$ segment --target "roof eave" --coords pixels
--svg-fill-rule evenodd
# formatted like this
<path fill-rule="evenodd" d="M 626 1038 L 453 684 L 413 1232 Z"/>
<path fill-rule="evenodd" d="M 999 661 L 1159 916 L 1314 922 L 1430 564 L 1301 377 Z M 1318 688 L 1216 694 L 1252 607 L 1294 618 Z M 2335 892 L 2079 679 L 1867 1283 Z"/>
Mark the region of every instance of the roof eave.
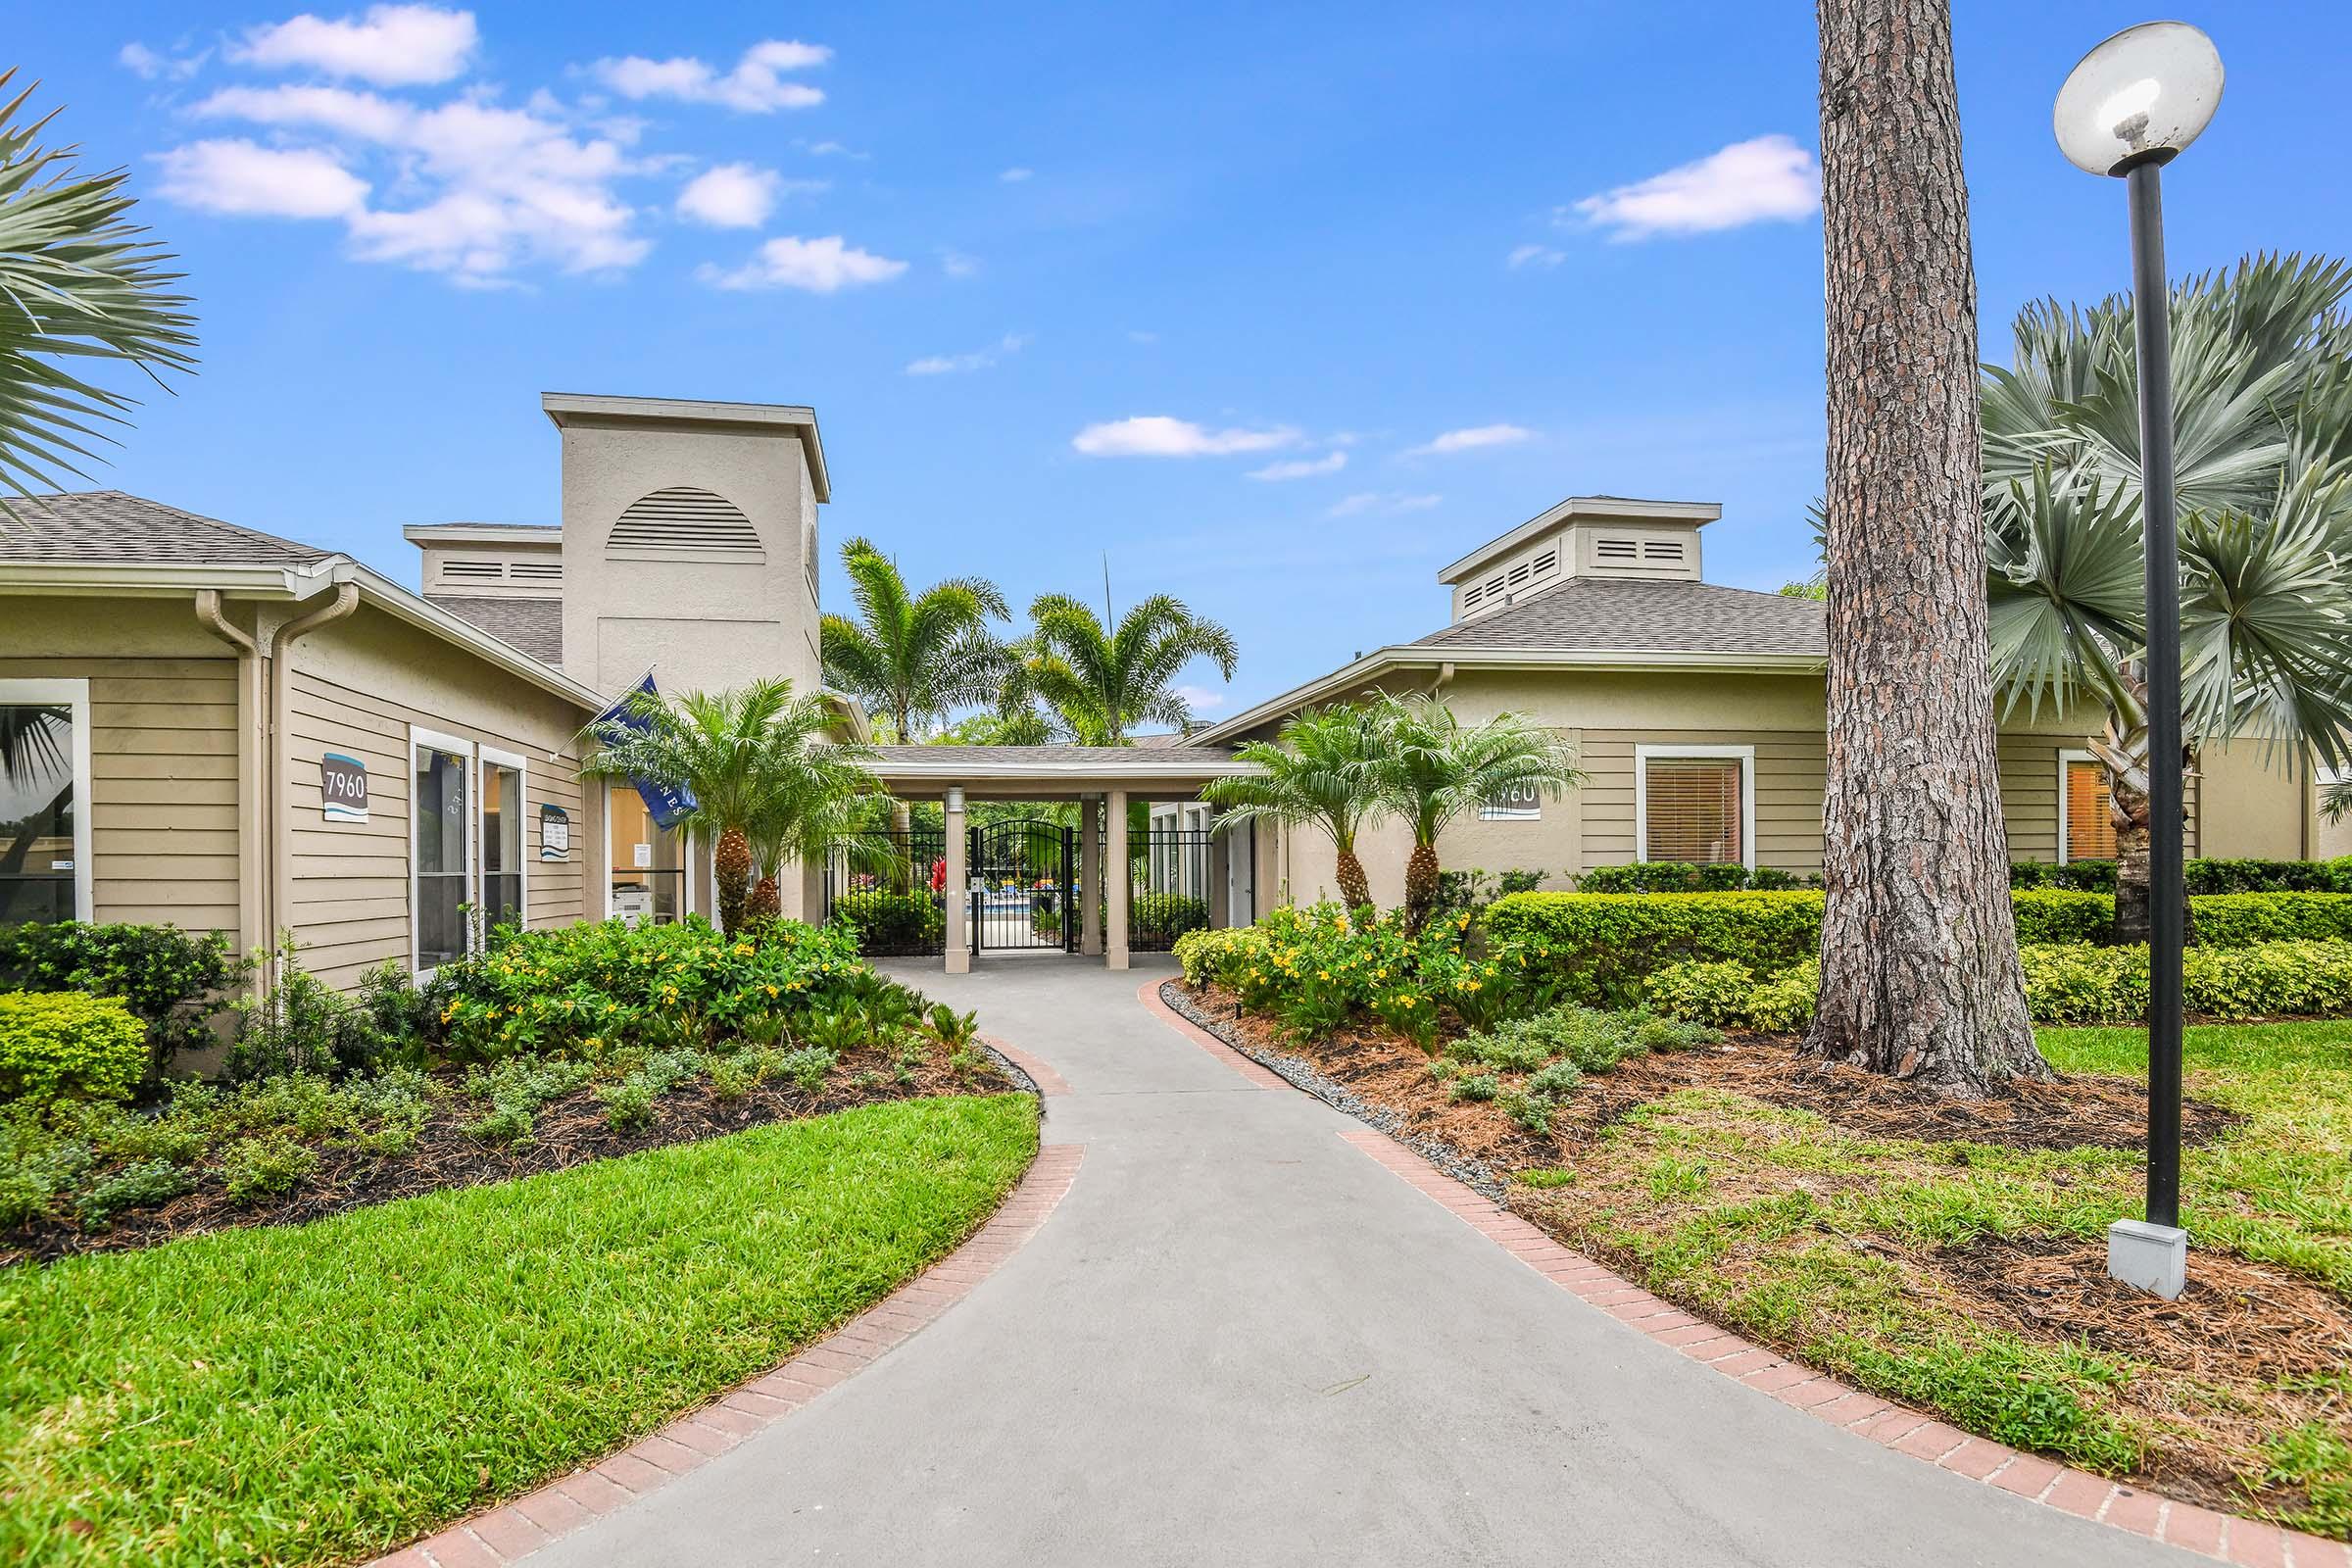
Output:
<path fill-rule="evenodd" d="M 363 600 L 411 624 L 463 647 L 500 668 L 595 713 L 610 706 L 610 699 L 540 660 L 413 593 L 348 557 L 338 558 L 333 580 L 353 582 L 360 588 Z"/>
<path fill-rule="evenodd" d="M 207 589 L 257 599 L 296 600 L 310 597 L 336 558 L 328 556 L 316 563 L 296 564 L 250 564 L 67 561 L 0 563 L 0 589 L 19 594 L 67 596 L 146 597 L 173 595 Z"/>
<path fill-rule="evenodd" d="M 816 502 L 830 502 L 829 478 L 814 410 L 806 406 L 555 392 L 546 392 L 540 397 L 544 414 L 561 429 L 572 418 L 789 430 L 800 439 L 806 456 Z"/>

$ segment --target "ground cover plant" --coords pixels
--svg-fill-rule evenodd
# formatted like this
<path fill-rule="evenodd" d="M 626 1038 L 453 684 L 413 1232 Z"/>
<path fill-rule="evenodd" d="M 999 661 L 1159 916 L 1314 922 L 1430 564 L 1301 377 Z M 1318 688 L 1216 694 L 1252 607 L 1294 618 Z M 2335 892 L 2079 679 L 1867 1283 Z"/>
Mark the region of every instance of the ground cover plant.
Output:
<path fill-rule="evenodd" d="M 386 1202 L 312 1224 L 227 1231 L 145 1250 L 0 1271 L 0 1560 L 69 1564 L 329 1563 L 370 1556 L 496 1497 L 514 1494 L 595 1458 L 791 1354 L 959 1243 L 1016 1183 L 1037 1147 L 1037 1102 L 1025 1094 L 925 1098 L 770 1125 L 505 1183 Z"/>
<path fill-rule="evenodd" d="M 2186 1498 L 2340 1537 L 2352 1526 L 2352 1022 L 2206 1026 L 2191 1030 L 2184 1221 L 2196 1239 L 2189 1295 L 2179 1306 L 2118 1288 L 2104 1277 L 2103 1228 L 2139 1210 L 2145 1037 L 2138 1029 L 2042 1029 L 2039 1046 L 2066 1077 L 1981 1101 L 1942 1100 L 1895 1080 L 1800 1058 L 1791 1040 L 1674 1026 L 1666 1009 L 1715 987 L 1785 1032 L 1810 1014 L 1812 964 L 1802 958 L 1761 984 L 1738 962 L 1690 963 L 1649 990 L 1650 1012 L 1583 1008 L 1538 981 L 1504 979 L 1495 1014 L 1474 1025 L 1431 991 L 1435 1026 L 1398 1028 L 1355 989 L 1341 1004 L 1302 1008 L 1280 990 L 1306 956 L 1347 961 L 1362 944 L 1324 923 L 1318 946 L 1289 928 L 1200 934 L 1182 951 L 1187 978 L 1170 999 L 1262 1060 L 1297 1060 L 1397 1118 L 1402 1136 L 1469 1157 L 1496 1176 L 1515 1209 L 1683 1305 L 1859 1385 L 1986 1436 Z M 2271 994 L 2293 979 L 2298 943 L 2204 950 L 2191 959 Z M 2123 975 L 2144 953 L 2088 946 L 2051 950 Z M 2341 956 L 2299 956 L 2331 976 Z"/>

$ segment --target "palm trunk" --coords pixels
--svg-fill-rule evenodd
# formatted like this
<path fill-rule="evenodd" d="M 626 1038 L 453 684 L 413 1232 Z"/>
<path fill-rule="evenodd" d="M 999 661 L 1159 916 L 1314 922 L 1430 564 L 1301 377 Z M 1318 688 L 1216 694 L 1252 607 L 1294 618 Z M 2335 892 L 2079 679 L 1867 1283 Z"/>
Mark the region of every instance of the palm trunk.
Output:
<path fill-rule="evenodd" d="M 1417 842 L 1407 861 L 1405 881 L 1405 920 L 1408 930 L 1418 932 L 1425 926 L 1434 908 L 1439 888 L 1440 862 L 1434 844 Z"/>
<path fill-rule="evenodd" d="M 743 922 L 753 867 L 753 858 L 746 834 L 739 828 L 729 827 L 722 831 L 716 846 L 713 862 L 717 906 L 722 929 L 734 933 Z"/>
<path fill-rule="evenodd" d="M 1982 517 L 1976 307 L 1947 0 L 1818 0 L 1827 297 L 1829 648 L 1824 921 L 1819 1001 L 1807 1051 L 1951 1094 L 1984 1095 L 2008 1080 L 2051 1076 L 2034 1042 L 2016 947 L 1998 784 L 1986 620 L 1984 529 Z"/>
<path fill-rule="evenodd" d="M 745 909 L 746 921 L 753 922 L 778 919 L 781 915 L 780 891 L 777 878 L 773 875 L 763 875 L 759 878 L 750 893 Z"/>
<path fill-rule="evenodd" d="M 1350 911 L 1370 907 L 1373 904 L 1365 871 L 1351 845 L 1338 849 L 1336 859 L 1336 876 L 1344 903 Z"/>

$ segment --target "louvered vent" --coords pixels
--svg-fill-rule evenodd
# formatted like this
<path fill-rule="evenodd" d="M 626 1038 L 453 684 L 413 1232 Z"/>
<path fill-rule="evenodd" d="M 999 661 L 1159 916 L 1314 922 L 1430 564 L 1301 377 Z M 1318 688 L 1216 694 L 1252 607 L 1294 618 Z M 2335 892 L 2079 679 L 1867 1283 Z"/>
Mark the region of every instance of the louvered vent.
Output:
<path fill-rule="evenodd" d="M 560 582 L 562 578 L 562 566 L 560 562 L 514 562 L 510 564 L 509 574 L 514 580 L 537 582 Z"/>
<path fill-rule="evenodd" d="M 1554 570 L 1557 564 L 1557 553 L 1556 547 L 1538 556 L 1533 563 L 1532 571 L 1533 576 L 1543 576 Z"/>
<path fill-rule="evenodd" d="M 1463 592 L 1463 608 L 1465 612 L 1477 609 L 1484 602 L 1485 592 L 1483 585 L 1472 585 Z"/>
<path fill-rule="evenodd" d="M 448 559 L 441 564 L 441 574 L 447 579 L 491 580 L 500 578 L 503 573 L 502 564 L 496 560 Z"/>
<path fill-rule="evenodd" d="M 670 487 L 645 496 L 624 511 L 608 539 L 610 549 L 724 551 L 757 554 L 761 548 L 758 533 L 746 514 L 717 494 L 694 487 Z"/>
<path fill-rule="evenodd" d="M 1644 542 L 1642 552 L 1644 560 L 1680 562 L 1684 557 L 1684 547 L 1682 542 L 1673 540 L 1652 540 Z"/>
<path fill-rule="evenodd" d="M 1597 559 L 1630 561 L 1638 559 L 1638 543 L 1632 539 L 1604 539 L 1595 541 L 1595 554 Z"/>

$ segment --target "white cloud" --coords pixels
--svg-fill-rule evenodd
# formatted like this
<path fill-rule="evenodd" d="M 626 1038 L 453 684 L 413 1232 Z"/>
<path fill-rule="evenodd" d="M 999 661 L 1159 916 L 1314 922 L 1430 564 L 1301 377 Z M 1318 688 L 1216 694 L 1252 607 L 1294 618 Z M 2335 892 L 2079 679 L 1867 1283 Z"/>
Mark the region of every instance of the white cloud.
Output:
<path fill-rule="evenodd" d="M 1819 209 L 1821 174 L 1811 152 L 1786 135 L 1772 134 L 1730 145 L 1703 159 L 1574 203 L 1574 217 L 1608 229 L 1613 240 L 1632 241 L 1659 234 L 1690 234 L 1732 228 L 1758 221 L 1803 220 Z"/>
<path fill-rule="evenodd" d="M 1565 253 L 1555 248 L 1531 243 L 1517 246 L 1507 256 L 1506 265 L 1514 270 L 1536 266 L 1545 269 L 1557 268 L 1565 259 Z"/>
<path fill-rule="evenodd" d="M 1361 492 L 1344 498 L 1326 510 L 1325 516 L 1335 518 L 1375 513 L 1396 514 L 1427 510 L 1442 504 L 1443 496 L 1435 494 Z"/>
<path fill-rule="evenodd" d="M 209 50 L 182 56 L 168 56 L 137 41 L 123 44 L 118 54 L 118 63 L 146 80 L 164 79 L 183 80 L 194 74 L 203 65 L 210 54 Z"/>
<path fill-rule="evenodd" d="M 1099 423 L 1085 427 L 1072 438 L 1072 448 L 1083 455 L 1102 457 L 1181 457 L 1213 456 L 1272 450 L 1297 444 L 1300 433 L 1287 426 L 1258 430 L 1232 428 L 1212 431 L 1193 422 L 1164 416 L 1152 416 Z"/>
<path fill-rule="evenodd" d="M 1343 451 L 1334 451 L 1321 458 L 1282 461 L 1250 472 L 1247 477 L 1257 480 L 1278 481 L 1305 478 L 1337 472 L 1347 466 L 1348 456 Z"/>
<path fill-rule="evenodd" d="M 273 149 L 241 139 L 195 141 L 163 154 L 165 196 L 199 210 L 231 216 L 311 219 L 352 217 L 362 212 L 370 187 L 325 153 L 315 149 Z"/>
<path fill-rule="evenodd" d="M 1034 169 L 1016 166 L 1003 171 L 999 176 L 1000 180 L 1006 183 L 1017 183 L 1027 181 L 1034 177 Z"/>
<path fill-rule="evenodd" d="M 812 143 L 795 142 L 811 156 L 819 157 L 836 156 L 858 160 L 868 159 L 871 154 L 856 151 L 836 140 L 827 139 Z"/>
<path fill-rule="evenodd" d="M 249 29 L 241 45 L 230 47 L 230 59 L 271 69 L 310 68 L 331 75 L 360 78 L 379 85 L 430 84 L 450 80 L 464 72 L 479 42 L 473 13 L 414 4 L 380 4 L 369 7 L 362 18 L 330 21 L 309 14 Z"/>
<path fill-rule="evenodd" d="M 981 263 L 976 257 L 952 249 L 941 252 L 941 267 L 946 275 L 955 278 L 967 278 L 975 275 L 981 270 Z"/>
<path fill-rule="evenodd" d="M 1482 426 L 1463 428 L 1445 432 L 1426 443 L 1409 451 L 1406 456 L 1443 456 L 1461 452 L 1521 443 L 1531 439 L 1534 431 L 1507 422 Z"/>
<path fill-rule="evenodd" d="M 730 72 L 722 74 L 704 60 L 685 56 L 660 61 L 639 57 L 599 60 L 590 70 L 606 86 L 631 100 L 659 98 L 716 105 L 744 113 L 766 114 L 779 110 L 811 108 L 825 99 L 820 88 L 782 79 L 784 74 L 820 66 L 831 58 L 831 48 L 788 40 L 766 40 L 750 47 Z"/>
<path fill-rule="evenodd" d="M 1212 710 L 1222 707 L 1227 699 L 1224 693 L 1194 684 L 1181 684 L 1174 689 L 1174 694 L 1191 708 L 1198 710 Z"/>
<path fill-rule="evenodd" d="M 1002 357 L 1017 353 L 1030 340 L 1026 334 L 1007 333 L 990 349 L 956 355 L 929 356 L 915 360 L 906 367 L 906 374 L 921 376 L 969 372 L 994 367 Z"/>
<path fill-rule="evenodd" d="M 357 256 L 451 274 L 458 282 L 492 283 L 527 261 L 545 261 L 572 273 L 632 267 L 651 247 L 633 231 L 634 212 L 613 188 L 620 177 L 652 172 L 660 161 L 631 159 L 611 138 L 580 138 L 548 115 L 466 97 L 427 108 L 363 91 L 332 87 L 225 88 L 197 106 L 196 114 L 327 135 L 352 152 L 375 155 L 387 167 L 387 188 L 405 199 L 402 207 L 321 206 L 301 216 L 344 218 Z M 318 166 L 340 167 L 351 160 L 325 149 L 283 149 Z"/>
<path fill-rule="evenodd" d="M 718 165 L 694 177 L 681 191 L 675 206 L 679 217 L 713 227 L 758 227 L 763 223 L 775 206 L 783 183 L 779 173 L 743 163 Z"/>
<path fill-rule="evenodd" d="M 841 235 L 808 239 L 789 235 L 765 241 L 753 260 L 737 270 L 722 270 L 709 265 L 698 270 L 698 277 L 714 287 L 736 290 L 780 287 L 829 294 L 841 289 L 888 281 L 906 272 L 909 264 L 847 245 Z"/>

